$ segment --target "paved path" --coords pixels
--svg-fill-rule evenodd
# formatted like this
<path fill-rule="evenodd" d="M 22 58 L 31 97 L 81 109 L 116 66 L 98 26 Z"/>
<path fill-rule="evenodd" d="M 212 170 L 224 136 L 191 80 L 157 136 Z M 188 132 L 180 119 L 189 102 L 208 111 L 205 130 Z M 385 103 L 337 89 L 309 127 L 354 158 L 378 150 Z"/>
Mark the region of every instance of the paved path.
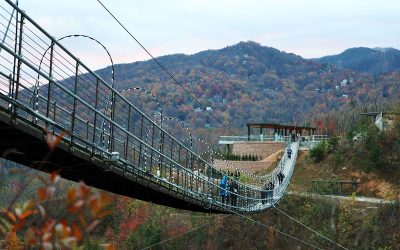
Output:
<path fill-rule="evenodd" d="M 360 196 L 351 197 L 351 196 L 328 195 L 324 195 L 311 193 L 301 193 L 290 191 L 286 192 L 290 195 L 293 195 L 305 197 L 314 197 L 324 199 L 344 200 L 349 200 L 349 201 L 354 199 L 355 201 L 360 202 L 375 204 L 387 204 L 393 203 L 397 202 L 393 200 L 388 200 L 377 198 L 368 197 Z"/>

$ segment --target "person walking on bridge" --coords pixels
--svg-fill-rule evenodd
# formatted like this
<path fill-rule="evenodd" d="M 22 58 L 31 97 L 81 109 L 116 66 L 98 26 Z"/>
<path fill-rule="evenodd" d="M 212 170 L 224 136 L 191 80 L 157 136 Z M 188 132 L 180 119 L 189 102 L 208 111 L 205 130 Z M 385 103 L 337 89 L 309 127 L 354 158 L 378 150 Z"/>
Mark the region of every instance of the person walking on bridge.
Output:
<path fill-rule="evenodd" d="M 228 193 L 228 180 L 226 175 L 223 175 L 223 176 L 220 182 L 219 187 L 220 185 L 220 190 L 221 202 L 224 203 L 228 201 L 227 197 Z"/>
<path fill-rule="evenodd" d="M 267 203 L 268 187 L 267 183 L 265 183 L 261 190 L 260 194 L 262 202 L 262 204 L 266 204 Z"/>
<path fill-rule="evenodd" d="M 238 188 L 238 184 L 236 180 L 232 180 L 232 182 L 229 186 L 230 192 L 230 197 L 231 205 L 233 206 L 237 206 L 237 200 Z"/>
<path fill-rule="evenodd" d="M 277 176 L 279 184 L 280 185 L 282 183 L 285 176 L 282 171 L 278 173 Z"/>
<path fill-rule="evenodd" d="M 273 191 L 275 186 L 273 182 L 271 181 L 270 181 L 267 186 L 267 193 L 266 198 L 268 203 L 269 202 L 272 200 L 273 196 Z"/>
<path fill-rule="evenodd" d="M 287 152 L 288 158 L 291 159 L 292 151 L 293 150 L 289 147 L 288 146 Z"/>

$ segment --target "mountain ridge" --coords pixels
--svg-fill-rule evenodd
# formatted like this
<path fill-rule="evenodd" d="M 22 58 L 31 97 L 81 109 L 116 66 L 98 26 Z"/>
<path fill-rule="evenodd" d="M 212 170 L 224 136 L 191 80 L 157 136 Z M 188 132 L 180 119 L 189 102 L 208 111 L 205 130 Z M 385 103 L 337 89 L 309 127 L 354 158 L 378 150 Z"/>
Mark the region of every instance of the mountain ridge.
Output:
<path fill-rule="evenodd" d="M 350 102 L 361 104 L 375 103 L 398 98 L 400 91 L 400 73 L 395 71 L 377 75 L 361 73 L 344 68 L 338 68 L 330 64 L 303 58 L 292 53 L 288 53 L 250 41 L 236 44 L 217 50 L 206 50 L 191 55 L 177 54 L 164 56 L 157 58 L 180 83 L 205 106 L 211 107 L 214 116 L 219 118 L 225 124 L 229 124 L 237 128 L 244 128 L 247 121 L 263 122 L 294 123 L 301 123 L 310 122 L 311 117 L 321 116 L 333 111 L 342 112 L 348 108 Z M 149 90 L 158 97 L 168 116 L 173 116 L 191 123 L 193 127 L 220 127 L 204 112 L 197 112 L 199 106 L 178 86 L 171 79 L 155 62 L 147 61 L 115 65 L 116 89 L 122 89 L 132 87 L 141 87 Z M 132 93 L 127 93 L 127 98 L 151 116 L 153 105 L 144 105 L 145 102 Z M 108 68 L 97 71 L 99 75 L 106 79 L 109 73 Z"/>
<path fill-rule="evenodd" d="M 394 71 L 400 71 L 400 50 L 391 47 L 387 48 L 378 48 L 357 47 L 353 48 L 350 48 L 337 55 L 324 56 L 324 57 L 312 59 L 317 62 L 330 64 L 340 68 L 342 67 L 351 70 L 363 73 L 368 73 L 374 75 L 378 75 L 383 74 Z"/>

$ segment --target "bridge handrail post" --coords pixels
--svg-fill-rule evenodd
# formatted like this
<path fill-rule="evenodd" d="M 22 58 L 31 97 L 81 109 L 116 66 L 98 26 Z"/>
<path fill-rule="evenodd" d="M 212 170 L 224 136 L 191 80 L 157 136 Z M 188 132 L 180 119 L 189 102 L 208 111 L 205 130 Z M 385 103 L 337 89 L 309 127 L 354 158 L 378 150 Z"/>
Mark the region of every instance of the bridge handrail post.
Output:
<path fill-rule="evenodd" d="M 15 33 L 14 51 L 14 53 L 18 54 L 18 41 L 19 37 L 18 34 L 19 28 L 18 30 L 19 25 L 17 24 L 19 24 L 18 19 L 19 13 L 17 10 L 16 16 Z M 18 64 L 19 60 L 15 57 L 14 56 L 13 64 L 12 81 L 14 84 L 16 81 L 16 76 L 17 78 L 16 70 L 17 72 L 17 67 L 16 67 L 19 63 Z M 13 94 L 16 94 L 15 93 L 14 88 L 13 90 Z M 4 43 L 0 44 L 3 46 L 4 46 Z M 15 97 L 14 95 L 12 96 Z"/>
<path fill-rule="evenodd" d="M 11 73 L 8 77 L 9 81 L 9 98 L 13 99 L 14 95 L 14 82 L 12 76 L 12 75 Z M 11 112 L 12 106 L 10 103 L 8 106 Z"/>
<path fill-rule="evenodd" d="M 151 149 L 155 148 L 154 147 L 154 143 L 155 131 L 155 124 L 151 124 Z M 150 155 L 150 170 L 148 171 L 152 172 L 153 168 L 154 158 L 153 160 L 154 156 L 154 150 L 151 150 Z"/>
<path fill-rule="evenodd" d="M 52 84 L 50 80 L 48 83 L 47 104 L 46 115 L 47 118 L 49 118 L 50 109 L 51 95 L 51 88 Z M 50 58 L 49 73 L 49 77 L 52 78 L 53 65 L 54 47 L 54 42 L 51 43 L 50 54 Z"/>
<path fill-rule="evenodd" d="M 55 100 L 53 102 L 53 121 L 56 122 L 56 112 L 57 104 Z"/>
<path fill-rule="evenodd" d="M 142 161 L 142 144 L 140 141 L 139 146 L 139 164 L 138 162 L 139 167 L 141 167 Z M 143 137 L 143 118 L 144 120 L 143 116 L 141 116 L 141 120 L 140 125 L 141 123 L 140 130 L 140 138 L 142 141 Z M 161 169 L 160 170 L 161 172 Z"/>
<path fill-rule="evenodd" d="M 115 142 L 114 137 L 114 133 L 115 127 L 113 123 L 110 123 L 110 130 L 109 143 L 108 147 L 109 147 L 110 152 L 113 152 L 114 148 L 114 144 Z M 111 100 L 112 104 L 111 117 L 111 121 L 115 122 L 115 113 L 116 97 L 115 92 L 111 90 Z"/>
<path fill-rule="evenodd" d="M 15 49 L 16 52 L 17 50 L 17 43 L 18 45 L 18 55 L 22 57 L 22 52 L 23 34 L 23 30 L 24 16 L 21 12 L 21 15 L 19 29 L 18 28 L 18 11 L 17 13 L 16 23 L 17 21 L 16 30 Z M 15 100 L 18 100 L 19 90 L 20 82 L 20 78 L 21 64 L 22 64 L 21 60 L 14 58 L 14 67 L 17 65 L 16 79 L 16 85 L 15 96 Z M 16 108 L 14 108 L 14 112 L 16 112 Z M 17 59 L 17 64 L 16 63 L 15 65 L 16 61 Z M 15 70 L 13 73 L 15 74 Z"/>
<path fill-rule="evenodd" d="M 73 139 L 72 133 L 73 134 L 75 130 L 75 119 L 76 113 L 77 99 L 74 97 L 73 109 L 71 117 L 71 143 Z M 74 87 L 74 92 L 75 96 L 77 94 L 78 82 L 79 66 L 79 62 L 77 61 L 75 66 L 75 70 Z"/>
<path fill-rule="evenodd" d="M 127 126 L 127 130 L 130 131 L 131 119 L 131 106 L 129 106 L 128 109 L 128 117 Z M 129 139 L 129 133 L 127 133 L 126 141 L 125 152 L 125 159 L 128 159 L 128 155 Z"/>
<path fill-rule="evenodd" d="M 96 141 L 96 137 L 97 123 L 97 117 L 98 115 L 96 111 L 94 115 L 93 130 L 93 138 L 92 142 L 93 144 L 94 145 Z M 98 100 L 99 84 L 99 79 L 97 79 L 96 82 L 96 87 L 95 104 L 95 109 L 97 109 L 98 105 Z M 93 146 L 92 149 L 92 154 L 94 153 L 95 147 Z"/>

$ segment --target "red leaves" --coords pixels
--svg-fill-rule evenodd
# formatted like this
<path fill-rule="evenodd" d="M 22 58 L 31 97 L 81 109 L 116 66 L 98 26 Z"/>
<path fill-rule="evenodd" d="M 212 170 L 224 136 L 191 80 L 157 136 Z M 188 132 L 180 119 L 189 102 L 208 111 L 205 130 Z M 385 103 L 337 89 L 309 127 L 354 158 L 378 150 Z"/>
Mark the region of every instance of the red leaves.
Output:
<path fill-rule="evenodd" d="M 52 172 L 51 176 L 50 177 L 50 181 L 52 185 L 54 185 L 59 181 L 60 177 L 57 173 L 58 172 Z"/>
<path fill-rule="evenodd" d="M 82 200 L 79 200 L 75 201 L 69 209 L 68 212 L 71 214 L 75 213 L 81 209 L 84 204 L 84 201 Z"/>
<path fill-rule="evenodd" d="M 49 201 L 53 200 L 56 193 L 56 185 L 60 179 L 59 175 L 54 172 L 50 175 L 49 181 L 41 179 L 45 186 L 37 190 L 37 201 L 32 200 L 25 203 L 10 210 L 0 208 L 0 234 L 6 235 L 9 232 L 16 232 L 26 227 L 28 218 L 32 217 L 36 214 L 40 215 L 38 225 L 28 227 L 25 233 L 24 241 L 26 245 L 38 244 L 38 247 L 42 249 L 52 249 L 56 248 L 67 249 L 73 249 L 77 248 L 87 234 L 91 232 L 101 223 L 101 219 L 113 212 L 107 208 L 112 202 L 111 196 L 104 192 L 95 192 L 89 187 L 81 183 L 76 187 L 69 189 L 66 193 L 67 212 L 66 216 L 70 219 L 70 223 L 65 219 L 58 220 L 50 217 L 46 210 L 50 204 Z M 107 249 L 115 249 L 113 245 L 108 245 Z"/>
<path fill-rule="evenodd" d="M 111 196 L 105 193 L 106 192 L 101 192 L 100 194 L 95 197 L 91 197 L 93 198 L 89 201 L 89 205 L 91 213 L 91 214 L 94 218 L 98 218 L 99 219 L 103 217 L 112 213 L 112 211 L 110 210 L 105 210 L 105 209 L 112 201 Z"/>
<path fill-rule="evenodd" d="M 57 172 L 52 172 L 50 176 L 50 183 L 49 183 L 43 178 L 39 178 L 44 184 L 45 185 L 49 187 L 45 187 L 39 188 L 37 192 L 38 196 L 39 202 L 45 202 L 45 201 L 53 199 L 56 189 L 56 187 L 55 186 L 60 179 L 59 174 L 58 176 Z"/>
<path fill-rule="evenodd" d="M 110 244 L 108 244 L 106 248 L 106 250 L 116 250 L 116 247 L 114 245 Z"/>
<path fill-rule="evenodd" d="M 86 227 L 86 232 L 89 233 L 100 223 L 100 220 L 94 220 L 93 222 L 92 220 L 92 224 L 91 222 L 87 228 Z"/>
<path fill-rule="evenodd" d="M 18 223 L 14 224 L 11 231 L 17 231 L 24 227 L 25 225 L 25 221 L 19 221 Z"/>
<path fill-rule="evenodd" d="M 71 229 L 72 228 L 68 227 L 67 223 L 59 222 L 61 223 L 57 223 L 55 227 L 55 231 L 57 238 L 64 239 L 62 238 L 67 238 L 69 235 L 70 237 Z"/>
<path fill-rule="evenodd" d="M 67 199 L 70 204 L 73 203 L 76 198 L 77 191 L 76 188 L 70 188 L 72 189 L 68 190 L 67 195 Z"/>
<path fill-rule="evenodd" d="M 25 239 L 25 243 L 28 245 L 33 245 L 38 243 L 38 239 L 36 238 L 36 234 L 35 229 L 31 228 L 28 228 L 28 229 L 25 234 L 24 239 Z"/>
<path fill-rule="evenodd" d="M 29 210 L 27 211 L 26 211 L 19 216 L 18 215 L 19 220 L 24 220 L 31 215 L 37 212 L 34 210 Z"/>
<path fill-rule="evenodd" d="M 37 191 L 39 200 L 40 201 L 42 202 L 46 200 L 47 196 L 47 190 L 45 188 L 41 188 Z"/>
<path fill-rule="evenodd" d="M 88 198 L 89 195 L 91 191 L 89 187 L 87 186 L 82 182 L 80 182 L 78 188 L 78 195 L 79 197 L 84 199 Z"/>
<path fill-rule="evenodd" d="M 49 231 L 51 231 L 54 227 L 56 223 L 57 222 L 53 219 L 50 219 L 48 220 L 43 223 L 42 224 L 42 229 L 44 232 Z"/>
<path fill-rule="evenodd" d="M 47 144 L 50 149 L 50 150 L 54 150 L 63 137 L 63 136 L 67 133 L 63 131 L 57 136 L 53 133 L 47 130 L 49 129 L 45 128 L 45 134 L 46 132 L 45 139 Z"/>
<path fill-rule="evenodd" d="M 9 211 L 2 208 L 0 210 L 0 214 L 3 214 L 4 213 L 8 219 L 9 218 L 12 222 L 16 222 L 17 219 L 15 215 Z"/>
<path fill-rule="evenodd" d="M 72 226 L 72 235 L 79 241 L 83 239 L 83 235 L 77 224 L 73 223 Z"/>
<path fill-rule="evenodd" d="M 24 220 L 31 215 L 37 212 L 33 209 L 34 205 L 34 202 L 32 201 L 27 201 L 21 206 L 23 207 L 16 207 L 15 210 L 15 214 L 19 222 Z"/>

